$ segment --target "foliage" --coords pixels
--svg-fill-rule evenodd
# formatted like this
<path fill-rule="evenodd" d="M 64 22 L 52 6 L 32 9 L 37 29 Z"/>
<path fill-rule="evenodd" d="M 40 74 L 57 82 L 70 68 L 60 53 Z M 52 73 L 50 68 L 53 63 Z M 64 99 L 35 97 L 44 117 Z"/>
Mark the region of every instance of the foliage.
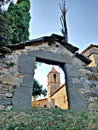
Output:
<path fill-rule="evenodd" d="M 47 92 L 47 90 L 42 88 L 43 86 L 39 84 L 39 83 L 35 78 L 34 80 L 33 87 L 33 91 L 32 95 L 35 96 L 40 96 L 41 94 L 45 96 L 46 96 Z"/>
<path fill-rule="evenodd" d="M 4 11 L 1 11 L 0 14 L 0 47 L 6 45 L 10 43 L 9 35 L 10 31 L 9 33 L 9 28 L 7 22 L 7 16 Z"/>
<path fill-rule="evenodd" d="M 44 109 L 38 108 L 33 108 L 32 110 L 28 111 L 12 111 L 0 112 L 0 129 L 3 130 L 98 130 L 98 112 L 79 112 L 71 111 L 67 110 L 67 111 L 59 109 L 54 109 L 42 108 Z"/>
<path fill-rule="evenodd" d="M 7 20 L 8 18 L 8 24 L 10 28 L 10 40 L 12 44 L 14 44 L 20 42 L 25 41 L 29 39 L 29 28 L 30 14 L 29 9 L 30 11 L 30 1 L 28 0 L 18 0 L 16 4 L 12 3 L 14 2 L 10 3 L 10 4 L 6 13 L 8 17 Z"/>
<path fill-rule="evenodd" d="M 13 0 L 4 0 L 0 1 L 0 47 L 8 44 L 15 44 L 19 42 L 25 41 L 29 39 L 29 29 L 30 15 L 30 11 L 29 13 L 30 7 L 30 0 L 18 0 L 16 4 L 13 3 Z M 3 7 L 4 7 L 5 4 L 9 3 L 10 3 L 7 11 L 4 11 Z"/>

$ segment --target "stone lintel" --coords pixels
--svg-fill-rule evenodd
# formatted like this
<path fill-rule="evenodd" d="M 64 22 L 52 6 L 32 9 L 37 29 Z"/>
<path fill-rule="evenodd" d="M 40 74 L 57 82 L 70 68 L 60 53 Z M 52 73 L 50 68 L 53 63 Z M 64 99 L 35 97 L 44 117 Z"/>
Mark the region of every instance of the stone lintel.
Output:
<path fill-rule="evenodd" d="M 48 61 L 56 63 L 54 62 L 58 63 L 62 63 L 60 64 L 66 63 L 70 63 L 68 64 L 72 63 L 73 58 L 70 56 L 66 54 L 67 55 L 59 54 L 55 54 L 55 53 L 42 50 L 36 50 L 32 51 L 29 51 L 28 54 L 29 56 L 33 56 L 34 57 L 35 56 L 37 60 L 39 60 L 43 62 L 50 62 Z"/>

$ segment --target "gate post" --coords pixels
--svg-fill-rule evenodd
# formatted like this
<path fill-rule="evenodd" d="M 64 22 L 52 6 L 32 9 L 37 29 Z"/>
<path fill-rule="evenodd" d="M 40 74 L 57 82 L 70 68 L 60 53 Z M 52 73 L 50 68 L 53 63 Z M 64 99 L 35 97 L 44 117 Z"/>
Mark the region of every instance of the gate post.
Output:
<path fill-rule="evenodd" d="M 23 74 L 24 76 L 22 84 L 19 86 L 21 87 L 17 87 L 14 93 L 13 99 L 12 101 L 13 105 L 13 109 L 25 110 L 33 108 L 32 107 L 32 93 L 33 85 L 34 71 L 35 61 L 35 57 L 31 57 L 26 55 L 21 55 L 19 58 L 19 72 Z"/>
<path fill-rule="evenodd" d="M 72 64 L 64 64 L 63 69 L 63 70 L 65 74 L 66 88 L 68 99 L 68 105 L 70 106 L 68 106 L 70 110 L 81 111 L 87 111 L 88 109 L 87 108 L 87 104 L 85 99 L 81 93 L 79 88 L 84 87 L 82 86 L 78 83 L 77 85 L 73 83 L 73 79 L 78 77 L 79 75 L 78 69 L 73 67 Z"/>

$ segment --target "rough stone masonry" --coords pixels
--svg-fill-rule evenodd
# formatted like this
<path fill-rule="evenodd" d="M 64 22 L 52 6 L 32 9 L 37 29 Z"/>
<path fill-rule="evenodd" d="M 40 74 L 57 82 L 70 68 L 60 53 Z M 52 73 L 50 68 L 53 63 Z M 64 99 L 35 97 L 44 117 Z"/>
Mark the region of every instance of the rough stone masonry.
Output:
<path fill-rule="evenodd" d="M 22 109 L 31 109 L 32 105 L 31 103 L 32 99 L 32 88 L 33 84 L 34 68 L 35 62 L 37 61 L 49 64 L 52 64 L 60 66 L 63 70 L 65 74 L 65 79 L 67 86 L 66 85 L 68 95 L 69 109 L 73 110 L 82 111 L 98 111 L 98 66 L 91 68 L 93 67 L 87 67 L 87 64 L 89 64 L 89 60 L 79 54 L 77 54 L 77 48 L 67 43 L 65 45 L 63 37 L 57 35 L 53 35 L 49 37 L 43 37 L 39 39 L 29 41 L 15 45 L 8 46 L 4 48 L 1 48 L 0 59 L 0 110 Z"/>

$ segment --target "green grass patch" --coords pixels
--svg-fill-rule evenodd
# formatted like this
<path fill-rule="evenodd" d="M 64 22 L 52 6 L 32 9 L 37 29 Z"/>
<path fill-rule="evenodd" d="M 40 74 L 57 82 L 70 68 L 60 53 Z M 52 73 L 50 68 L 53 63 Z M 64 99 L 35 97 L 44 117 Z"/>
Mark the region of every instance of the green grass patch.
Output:
<path fill-rule="evenodd" d="M 0 111 L 0 130 L 98 130 L 98 112 L 78 112 L 68 111 L 57 109 L 45 109 L 35 108 L 29 111 Z"/>

